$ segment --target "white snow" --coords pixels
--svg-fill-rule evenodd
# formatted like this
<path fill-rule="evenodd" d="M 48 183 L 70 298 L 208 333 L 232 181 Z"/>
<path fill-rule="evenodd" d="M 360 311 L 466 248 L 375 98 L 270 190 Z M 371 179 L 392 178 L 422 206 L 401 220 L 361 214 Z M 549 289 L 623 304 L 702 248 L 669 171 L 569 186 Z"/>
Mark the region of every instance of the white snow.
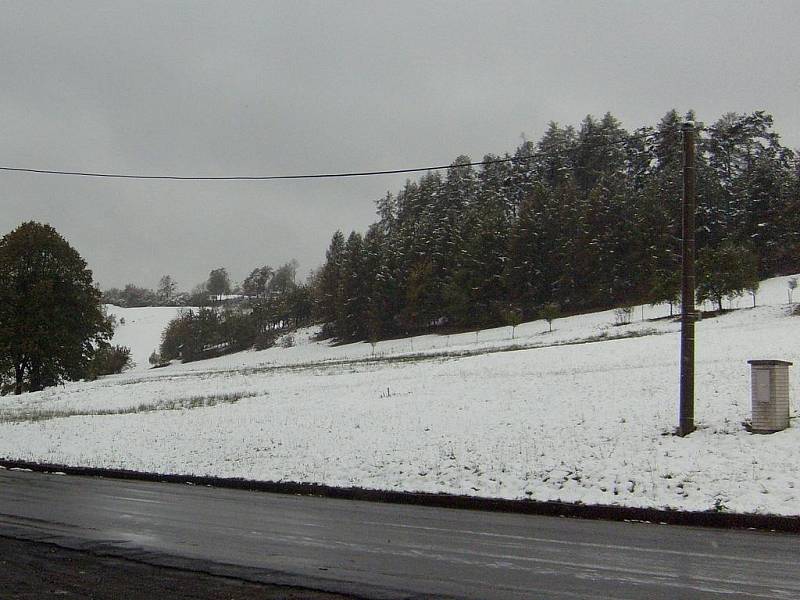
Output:
<path fill-rule="evenodd" d="M 134 362 L 133 370 L 139 371 L 149 369 L 150 365 L 148 359 L 152 352 L 158 350 L 162 332 L 170 321 L 186 309 L 179 307 L 156 307 L 124 308 L 113 305 L 105 305 L 107 313 L 116 316 L 117 323 L 111 343 L 115 345 L 128 346 L 131 350 L 131 356 Z"/>
<path fill-rule="evenodd" d="M 637 308 L 629 325 L 616 326 L 614 310 L 555 320 L 552 334 L 544 321 L 522 324 L 511 341 L 510 327 L 446 336 L 430 335 L 378 343 L 374 350 L 368 343 L 335 346 L 311 340 L 314 328 L 295 333 L 295 347 L 241 353 L 212 360 L 124 374 L 0 399 L 0 456 L 57 463 L 269 480 L 303 481 L 349 486 L 693 510 L 720 510 L 800 515 L 800 426 L 767 436 L 748 433 L 742 424 L 750 415 L 749 359 L 775 358 L 791 361 L 790 378 L 793 391 L 800 389 L 800 316 L 790 316 L 786 276 L 762 282 L 755 309 L 749 296 L 734 302 L 736 311 L 697 323 L 696 432 L 683 439 L 672 434 L 677 423 L 679 323 L 665 317 L 668 307 Z M 149 354 L 157 343 L 156 315 L 142 311 L 140 334 L 126 314 L 125 318 L 129 345 Z M 791 417 L 797 417 L 796 398 L 792 398 Z"/>

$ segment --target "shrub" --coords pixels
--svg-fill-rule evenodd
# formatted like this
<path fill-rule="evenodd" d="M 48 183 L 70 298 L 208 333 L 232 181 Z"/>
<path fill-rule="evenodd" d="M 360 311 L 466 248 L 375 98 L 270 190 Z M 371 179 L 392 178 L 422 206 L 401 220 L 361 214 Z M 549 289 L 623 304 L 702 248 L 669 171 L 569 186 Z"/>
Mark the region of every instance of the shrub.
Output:
<path fill-rule="evenodd" d="M 631 306 L 616 308 L 614 312 L 615 316 L 615 325 L 623 325 L 630 324 L 633 312 L 633 307 Z"/>
<path fill-rule="evenodd" d="M 318 334 L 314 336 L 314 341 L 323 341 L 329 339 L 334 338 L 336 334 L 335 323 L 327 322 L 323 323 Z"/>
<path fill-rule="evenodd" d="M 87 376 L 91 379 L 95 379 L 101 376 L 121 373 L 134 365 L 130 355 L 130 347 L 116 345 L 114 346 L 103 346 L 96 351 L 89 364 Z"/>
<path fill-rule="evenodd" d="M 148 361 L 150 365 L 154 368 L 164 367 L 168 365 L 170 361 L 167 359 L 161 356 L 158 352 L 154 350 L 152 354 L 149 357 Z"/>
<path fill-rule="evenodd" d="M 264 331 L 257 334 L 253 344 L 253 348 L 257 350 L 264 350 L 273 347 L 275 343 L 276 338 L 276 334 L 272 331 Z"/>

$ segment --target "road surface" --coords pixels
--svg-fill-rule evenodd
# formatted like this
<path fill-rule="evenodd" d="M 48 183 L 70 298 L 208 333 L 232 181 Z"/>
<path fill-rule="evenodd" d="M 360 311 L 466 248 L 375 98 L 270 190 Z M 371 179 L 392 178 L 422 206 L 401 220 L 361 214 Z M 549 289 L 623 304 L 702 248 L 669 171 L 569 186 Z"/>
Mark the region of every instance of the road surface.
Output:
<path fill-rule="evenodd" d="M 352 596 L 311 591 L 305 589 L 248 582 L 240 579 L 213 576 L 193 571 L 149 565 L 135 560 L 97 555 L 89 552 L 67 549 L 50 544 L 0 537 L 0 599 L 5 600 L 212 600 L 359 600 Z"/>
<path fill-rule="evenodd" d="M 643 599 L 770 598 L 786 600 L 800 598 L 800 539 L 797 535 L 568 519 L 280 495 L 182 485 L 53 475 L 0 470 L 0 535 L 52 542 L 71 548 L 273 584 L 290 585 L 373 598 L 566 599 Z"/>

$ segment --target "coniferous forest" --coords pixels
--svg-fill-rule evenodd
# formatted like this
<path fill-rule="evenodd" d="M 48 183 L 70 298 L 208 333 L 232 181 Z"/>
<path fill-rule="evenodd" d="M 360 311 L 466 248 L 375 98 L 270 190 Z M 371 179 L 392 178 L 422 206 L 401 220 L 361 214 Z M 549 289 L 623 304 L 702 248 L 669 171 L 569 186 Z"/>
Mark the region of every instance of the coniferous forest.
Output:
<path fill-rule="evenodd" d="M 317 318 L 328 324 L 327 333 L 342 340 L 375 339 L 449 328 L 485 327 L 516 323 L 520 320 L 642 303 L 676 302 L 680 283 L 682 169 L 682 121 L 696 119 L 692 112 L 682 116 L 672 109 L 656 125 L 629 132 L 609 113 L 599 119 L 588 116 L 576 127 L 551 123 L 539 142 L 524 141 L 512 154 L 485 156 L 478 167 L 462 166 L 475 160 L 459 155 L 448 170 L 429 172 L 377 201 L 377 219 L 364 234 L 335 232 L 314 283 Z M 713 300 L 757 286 L 758 278 L 800 270 L 800 163 L 794 152 L 781 146 L 771 115 L 758 111 L 747 115 L 728 113 L 712 124 L 697 123 L 696 165 L 698 277 L 699 299 Z M 739 280 L 726 287 L 708 277 L 741 270 Z"/>

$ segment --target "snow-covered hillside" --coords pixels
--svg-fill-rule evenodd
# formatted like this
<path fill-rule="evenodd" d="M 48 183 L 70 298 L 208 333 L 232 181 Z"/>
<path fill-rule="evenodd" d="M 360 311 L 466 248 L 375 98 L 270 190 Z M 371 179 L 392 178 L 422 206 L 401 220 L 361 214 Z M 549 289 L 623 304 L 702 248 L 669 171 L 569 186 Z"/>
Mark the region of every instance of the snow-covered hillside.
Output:
<path fill-rule="evenodd" d="M 617 325 L 613 310 L 557 320 L 552 333 L 541 320 L 519 326 L 512 341 L 510 327 L 448 336 L 427 336 L 381 342 L 374 348 L 365 343 L 335 346 L 312 341 L 313 329 L 296 333 L 293 347 L 241 353 L 207 361 L 125 374 L 0 400 L 0 456 L 68 464 L 278 480 L 307 481 L 336 485 L 684 509 L 800 514 L 800 426 L 772 435 L 750 435 L 742 424 L 750 415 L 749 358 L 779 358 L 796 363 L 789 371 L 794 396 L 800 388 L 800 316 L 790 316 L 785 276 L 762 283 L 755 309 L 749 297 L 738 300 L 738 310 L 697 324 L 696 432 L 683 439 L 671 434 L 677 422 L 679 326 L 663 307 L 636 308 L 631 325 Z M 792 417 L 796 416 L 797 397 L 792 398 Z"/>
<path fill-rule="evenodd" d="M 131 355 L 134 362 L 133 370 L 139 371 L 149 369 L 150 365 L 148 359 L 152 352 L 158 350 L 162 332 L 170 321 L 178 315 L 182 309 L 178 307 L 156 307 L 124 308 L 112 305 L 105 305 L 107 313 L 116 317 L 117 323 L 111 344 L 126 346 L 131 349 Z"/>

